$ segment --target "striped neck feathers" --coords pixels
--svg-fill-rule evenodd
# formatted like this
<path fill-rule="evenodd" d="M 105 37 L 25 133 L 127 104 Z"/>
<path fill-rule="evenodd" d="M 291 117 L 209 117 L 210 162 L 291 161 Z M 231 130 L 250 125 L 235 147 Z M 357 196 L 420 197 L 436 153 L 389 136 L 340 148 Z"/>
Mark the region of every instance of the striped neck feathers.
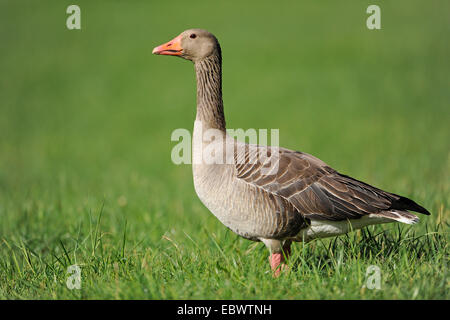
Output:
<path fill-rule="evenodd" d="M 197 113 L 196 120 L 202 121 L 203 127 L 206 128 L 213 128 L 225 131 L 225 119 L 223 110 L 222 89 L 222 64 L 220 52 L 218 54 L 212 55 L 204 59 L 195 62 L 195 66 L 197 82 Z"/>

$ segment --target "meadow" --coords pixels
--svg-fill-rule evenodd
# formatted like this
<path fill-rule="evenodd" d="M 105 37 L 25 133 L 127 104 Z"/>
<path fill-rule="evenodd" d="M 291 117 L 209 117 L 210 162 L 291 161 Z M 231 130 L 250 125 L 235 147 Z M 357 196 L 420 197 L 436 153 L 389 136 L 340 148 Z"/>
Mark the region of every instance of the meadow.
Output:
<path fill-rule="evenodd" d="M 450 59 L 449 1 L 375 1 L 381 8 L 381 30 L 367 30 L 366 23 L 368 2 L 364 1 L 222 1 L 60 1 L 0 0 L 0 299 L 449 299 L 448 265 L 449 261 L 450 139 Z M 289 271 L 275 280 L 270 272 L 265 245 L 240 238 L 227 229 L 201 204 L 194 191 L 191 165 L 175 165 L 171 160 L 171 132 L 178 128 L 192 129 L 195 116 L 195 77 L 192 64 L 179 58 L 152 56 L 152 49 L 194 26 L 212 31 L 221 42 L 223 57 L 223 83 L 225 114 L 229 128 L 279 128 L 281 146 L 313 154 L 337 170 L 378 187 L 413 199 L 432 212 L 414 226 L 394 224 L 370 227 L 341 237 L 294 244 Z M 81 7 L 81 30 L 66 29 L 66 6 L 75 3 Z M 81 289 L 69 289 L 67 283 L 70 265 L 81 267 Z M 366 287 L 368 267 L 379 267 L 381 278 L 379 289 Z"/>

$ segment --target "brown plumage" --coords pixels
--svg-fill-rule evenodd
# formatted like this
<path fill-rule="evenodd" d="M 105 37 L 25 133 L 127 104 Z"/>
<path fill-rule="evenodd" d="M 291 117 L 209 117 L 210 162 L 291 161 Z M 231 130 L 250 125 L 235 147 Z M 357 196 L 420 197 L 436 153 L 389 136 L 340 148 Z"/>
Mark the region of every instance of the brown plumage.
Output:
<path fill-rule="evenodd" d="M 429 215 L 428 211 L 411 200 L 379 189 L 337 172 L 322 161 L 308 154 L 279 148 L 279 169 L 275 175 L 262 175 L 260 171 L 262 166 L 261 162 L 254 164 L 245 162 L 237 165 L 237 177 L 270 193 L 278 195 L 288 200 L 300 212 L 307 218 L 313 219 L 337 221 L 351 219 L 357 219 L 364 215 L 379 214 L 389 217 L 396 217 L 384 211 L 399 210 L 399 214 L 407 218 L 416 219 L 414 215 L 400 211 L 411 210 Z"/>
<path fill-rule="evenodd" d="M 251 240 L 264 242 L 271 252 L 270 262 L 277 275 L 284 258 L 283 252 L 288 255 L 291 241 L 309 241 L 316 238 L 339 235 L 368 225 L 397 221 L 411 224 L 417 222 L 418 218 L 407 210 L 414 211 L 429 215 L 429 211 L 407 198 L 384 191 L 337 172 L 322 161 L 308 154 L 282 148 L 244 144 L 227 135 L 223 110 L 221 49 L 217 40 L 211 33 L 200 29 L 189 29 L 171 41 L 154 49 L 153 54 L 174 55 L 194 62 L 197 81 L 197 116 L 194 125 L 193 152 L 193 173 L 195 189 L 200 199 L 211 212 L 226 226 L 236 233 Z M 214 155 L 224 161 L 210 162 L 204 160 L 205 150 L 216 150 Z M 212 129 L 214 139 L 203 134 Z M 260 154 L 267 156 L 259 159 Z"/>

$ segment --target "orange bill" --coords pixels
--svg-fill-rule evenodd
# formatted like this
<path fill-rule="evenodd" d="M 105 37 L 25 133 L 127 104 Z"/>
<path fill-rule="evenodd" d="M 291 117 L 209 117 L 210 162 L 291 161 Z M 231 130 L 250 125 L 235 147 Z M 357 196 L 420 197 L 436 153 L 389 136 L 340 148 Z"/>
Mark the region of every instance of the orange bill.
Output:
<path fill-rule="evenodd" d="M 153 54 L 164 55 L 173 55 L 178 56 L 176 55 L 181 55 L 183 48 L 182 50 L 181 43 L 181 35 L 179 35 L 172 40 L 166 43 L 161 45 L 154 48 L 152 52 Z"/>

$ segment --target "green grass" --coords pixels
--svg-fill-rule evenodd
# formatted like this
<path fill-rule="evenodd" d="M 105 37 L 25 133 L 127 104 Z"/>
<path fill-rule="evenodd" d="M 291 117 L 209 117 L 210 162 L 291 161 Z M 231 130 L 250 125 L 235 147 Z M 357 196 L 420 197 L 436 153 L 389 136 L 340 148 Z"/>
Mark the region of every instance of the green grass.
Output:
<path fill-rule="evenodd" d="M 82 31 L 70 31 L 65 28 L 65 10 L 71 1 L 0 1 L 0 299 L 230 299 L 449 299 L 448 261 L 450 172 L 449 43 L 448 1 L 377 1 L 382 10 L 382 31 L 368 31 L 365 25 L 367 1 L 305 1 L 294 4 L 259 1 L 257 6 L 239 1 L 213 2 L 77 1 L 82 11 Z M 394 224 L 372 227 L 342 237 L 294 245 L 289 272 L 277 279 L 271 277 L 265 246 L 242 239 L 226 229 L 198 200 L 193 189 L 191 166 L 175 166 L 170 160 L 172 130 L 179 128 L 192 129 L 195 109 L 195 84 L 192 64 L 180 59 L 152 56 L 151 49 L 191 27 L 209 28 L 221 41 L 224 58 L 224 103 L 229 128 L 280 128 L 280 145 L 313 154 L 339 171 L 389 191 L 413 198 L 433 213 L 430 217 L 422 216 L 419 225 L 411 226 Z M 82 271 L 82 290 L 69 290 L 66 285 L 68 265 L 78 264 Z M 367 268 L 373 264 L 381 269 L 381 290 L 364 289 Z"/>

